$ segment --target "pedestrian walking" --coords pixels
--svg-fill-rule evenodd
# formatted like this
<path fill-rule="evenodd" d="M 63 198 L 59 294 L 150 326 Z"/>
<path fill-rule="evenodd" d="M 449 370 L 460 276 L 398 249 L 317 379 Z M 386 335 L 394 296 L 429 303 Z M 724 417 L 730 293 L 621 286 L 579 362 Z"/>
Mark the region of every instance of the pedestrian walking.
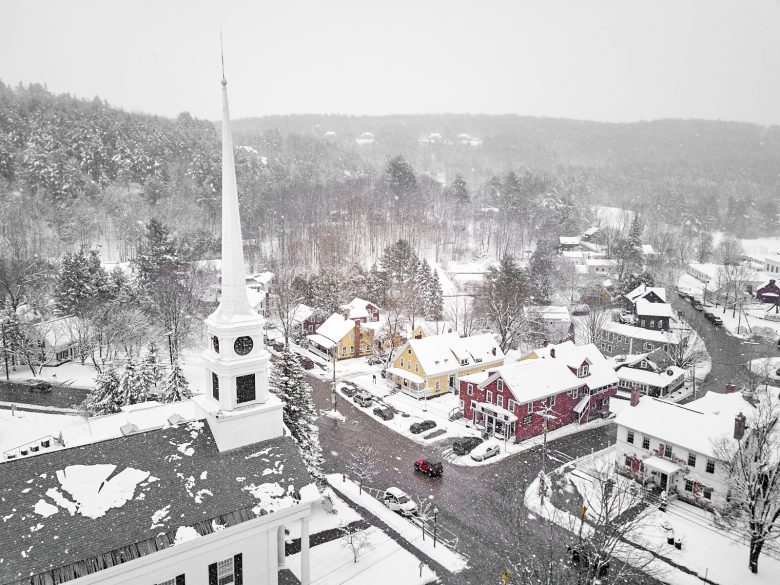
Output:
<path fill-rule="evenodd" d="M 376 374 L 373 374 L 373 384 L 376 384 Z"/>

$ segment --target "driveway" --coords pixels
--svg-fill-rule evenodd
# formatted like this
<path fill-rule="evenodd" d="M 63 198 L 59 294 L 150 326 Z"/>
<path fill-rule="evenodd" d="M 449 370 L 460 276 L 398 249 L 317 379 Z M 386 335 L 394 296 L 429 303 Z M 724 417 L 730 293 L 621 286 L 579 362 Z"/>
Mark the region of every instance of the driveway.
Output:
<path fill-rule="evenodd" d="M 437 454 L 450 446 L 450 440 L 428 449 L 380 424 L 349 401 L 339 396 L 338 409 L 346 418 L 346 423 L 325 417 L 319 417 L 320 439 L 324 452 L 326 473 L 343 472 L 349 465 L 351 448 L 361 443 L 370 442 L 382 452 L 382 463 L 378 466 L 376 478 L 367 484 L 381 489 L 392 486 L 400 487 L 412 497 L 432 500 L 439 509 L 438 521 L 460 537 L 459 550 L 468 555 L 470 568 L 460 574 L 443 576 L 443 583 L 480 585 L 498 581 L 503 570 L 510 567 L 504 559 L 511 558 L 517 562 L 532 555 L 549 555 L 549 526 L 537 520 L 522 504 L 525 488 L 537 475 L 541 467 L 541 447 L 526 451 L 497 463 L 480 467 L 461 467 L 445 463 L 444 477 L 432 479 L 413 471 L 413 462 L 422 455 Z M 548 444 L 552 468 L 569 460 L 603 448 L 614 442 L 614 424 L 563 437 Z M 317 409 L 330 409 L 331 384 L 309 376 Z M 554 526 L 555 544 L 563 556 L 569 534 Z M 659 583 L 648 577 L 644 583 Z"/>

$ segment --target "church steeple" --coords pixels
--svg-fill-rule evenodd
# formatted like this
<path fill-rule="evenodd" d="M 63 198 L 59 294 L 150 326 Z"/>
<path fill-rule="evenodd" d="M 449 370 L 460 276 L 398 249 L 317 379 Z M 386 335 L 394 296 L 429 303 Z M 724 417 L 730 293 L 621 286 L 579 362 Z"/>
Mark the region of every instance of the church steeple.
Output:
<path fill-rule="evenodd" d="M 224 64 L 223 62 L 222 93 L 222 229 L 222 246 L 221 250 L 222 262 L 221 297 L 220 305 L 211 317 L 214 321 L 232 322 L 249 317 L 256 317 L 255 313 L 250 307 L 247 296 L 244 269 L 244 261 L 236 179 L 226 80 L 224 76 Z"/>

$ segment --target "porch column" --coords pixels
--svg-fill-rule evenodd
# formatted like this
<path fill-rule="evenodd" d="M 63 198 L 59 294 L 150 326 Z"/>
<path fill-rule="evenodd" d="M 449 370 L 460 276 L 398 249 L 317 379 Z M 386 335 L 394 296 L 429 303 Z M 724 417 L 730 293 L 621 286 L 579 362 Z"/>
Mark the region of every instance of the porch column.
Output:
<path fill-rule="evenodd" d="M 270 530 L 267 534 L 267 554 L 268 576 L 268 585 L 278 585 L 278 570 L 279 572 L 277 549 L 277 535 L 278 531 Z"/>
<path fill-rule="evenodd" d="M 286 559 L 285 536 L 285 526 L 280 526 L 277 530 L 277 559 L 279 570 L 287 568 Z"/>
<path fill-rule="evenodd" d="M 301 525 L 301 585 L 310 585 L 310 579 L 309 530 L 309 518 L 301 518 Z"/>

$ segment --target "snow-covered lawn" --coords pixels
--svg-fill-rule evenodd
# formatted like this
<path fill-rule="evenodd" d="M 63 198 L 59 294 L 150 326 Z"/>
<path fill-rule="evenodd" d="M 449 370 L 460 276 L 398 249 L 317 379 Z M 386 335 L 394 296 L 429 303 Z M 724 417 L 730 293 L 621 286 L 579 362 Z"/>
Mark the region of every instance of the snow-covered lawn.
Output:
<path fill-rule="evenodd" d="M 93 388 L 97 373 L 95 369 L 88 361 L 82 366 L 79 360 L 72 362 L 68 362 L 56 367 L 44 367 L 39 375 L 34 377 L 40 380 L 48 381 L 56 385 L 64 385 L 82 388 Z M 9 377 L 11 381 L 22 381 L 34 378 L 29 368 L 25 366 L 17 366 L 16 369 L 9 372 Z"/>
<path fill-rule="evenodd" d="M 712 514 L 679 501 L 671 501 L 666 513 L 656 510 L 643 519 L 636 532 L 628 536 L 632 541 L 645 544 L 661 555 L 680 565 L 696 572 L 698 576 L 685 573 L 659 558 L 652 562 L 651 570 L 662 580 L 673 585 L 699 585 L 705 576 L 711 581 L 720 585 L 768 585 L 776 583 L 780 574 L 780 561 L 765 554 L 760 558 L 758 575 L 751 574 L 748 569 L 748 547 L 731 532 L 715 527 L 712 521 Z M 594 469 L 599 469 L 614 458 L 613 446 L 573 462 L 578 469 L 568 475 L 579 491 L 588 497 L 591 510 L 596 513 L 592 505 L 598 505 L 598 499 L 592 480 L 588 474 Z M 546 518 L 569 530 L 579 528 L 578 520 L 568 513 L 551 506 L 548 498 L 542 505 L 539 496 L 537 479 L 526 491 L 525 500 L 526 506 L 541 517 Z M 682 549 L 678 550 L 672 545 L 667 544 L 667 533 L 664 527 L 665 523 L 670 523 L 676 536 L 682 539 Z M 628 558 L 635 555 L 627 550 L 619 551 L 617 557 Z M 632 483 L 619 476 L 618 481 L 624 483 Z"/>
<path fill-rule="evenodd" d="M 358 486 L 349 479 L 344 480 L 342 474 L 332 474 L 327 476 L 328 482 L 352 501 L 369 511 L 398 533 L 407 542 L 432 559 L 438 562 L 452 572 L 459 572 L 467 567 L 467 560 L 461 555 L 439 543 L 435 548 L 430 537 L 423 541 L 423 535 L 420 527 L 392 511 L 365 491 L 361 494 Z M 392 583 L 403 583 L 403 580 L 399 579 Z"/>
<path fill-rule="evenodd" d="M 750 367 L 753 372 L 756 372 L 762 375 L 766 374 L 769 379 L 777 381 L 780 381 L 780 357 L 769 357 L 765 358 L 759 358 L 750 361 Z"/>
<path fill-rule="evenodd" d="M 339 527 L 361 519 L 360 515 L 337 496 L 333 492 L 330 488 L 326 488 L 323 493 L 323 497 L 329 496 L 333 504 L 332 512 L 326 511 L 321 502 L 315 503 L 312 508 L 313 512 L 309 524 L 309 531 L 310 535 Z M 293 522 L 288 527 L 289 533 L 286 538 L 291 541 L 300 537 L 300 522 Z"/>
<path fill-rule="evenodd" d="M 354 562 L 352 551 L 339 539 L 315 546 L 310 549 L 310 572 L 311 582 L 318 585 L 363 584 L 370 583 L 374 585 L 394 585 L 400 583 L 411 585 L 419 585 L 437 582 L 437 576 L 427 565 L 423 564 L 413 555 L 382 531 L 375 527 L 371 527 L 366 532 L 371 549 L 361 551 L 357 563 Z M 300 553 L 286 557 L 286 561 L 289 569 L 300 578 Z"/>

